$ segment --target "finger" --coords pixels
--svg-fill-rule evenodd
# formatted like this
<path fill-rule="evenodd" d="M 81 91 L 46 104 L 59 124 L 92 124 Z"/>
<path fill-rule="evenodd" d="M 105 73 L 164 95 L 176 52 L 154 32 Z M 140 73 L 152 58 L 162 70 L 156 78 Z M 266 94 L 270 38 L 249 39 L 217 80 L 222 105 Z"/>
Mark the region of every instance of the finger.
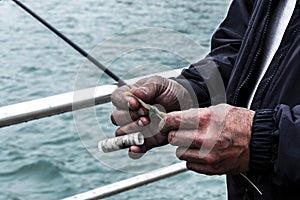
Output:
<path fill-rule="evenodd" d="M 171 145 L 176 146 L 192 148 L 196 148 L 200 149 L 204 141 L 204 134 L 202 134 L 200 130 L 195 130 L 183 129 L 185 130 L 171 131 L 169 132 L 168 136 L 168 140 Z"/>
<path fill-rule="evenodd" d="M 114 106 L 115 106 L 120 109 L 125 109 L 125 110 L 129 108 L 129 109 L 134 110 L 138 110 L 139 108 L 139 102 L 134 98 L 126 95 L 125 93 L 131 90 L 130 89 L 127 85 L 120 88 L 119 88 L 113 92 L 111 96 L 111 100 Z"/>
<path fill-rule="evenodd" d="M 120 127 L 116 130 L 115 134 L 116 136 L 120 136 L 132 133 L 139 132 L 143 131 L 144 127 L 150 123 L 149 119 L 145 117 L 142 117 L 138 120 L 133 122 Z"/>
<path fill-rule="evenodd" d="M 176 149 L 176 154 L 177 158 L 180 158 L 178 159 L 183 160 L 189 162 L 201 163 L 204 164 L 204 160 L 203 162 L 199 156 L 199 149 L 193 149 L 181 147 L 180 147 Z"/>
<path fill-rule="evenodd" d="M 125 92 L 130 90 L 130 88 L 126 85 L 118 88 L 114 91 L 113 92 L 111 96 L 111 100 L 113 104 L 114 105 L 119 108 L 125 108 L 128 106 L 126 105 L 129 99 L 130 98 L 125 95 Z"/>
<path fill-rule="evenodd" d="M 155 102 L 155 100 L 159 95 L 162 90 L 162 88 L 166 88 L 168 82 L 163 78 L 159 76 L 152 76 L 154 77 L 139 80 L 138 82 L 134 84 L 135 87 L 131 89 L 131 92 L 135 95 L 141 99 L 145 102 L 154 104 Z"/>
<path fill-rule="evenodd" d="M 146 116 L 148 112 L 146 111 L 142 108 L 141 107 L 138 111 L 122 110 L 118 110 L 120 109 L 113 111 L 113 113 L 111 115 L 111 120 L 114 125 L 117 125 L 122 126 L 137 120 L 141 117 L 144 116 Z"/>
<path fill-rule="evenodd" d="M 133 159 L 138 159 L 142 157 L 147 151 L 147 149 L 145 145 L 140 145 L 142 146 L 131 146 L 128 153 L 129 157 Z"/>
<path fill-rule="evenodd" d="M 167 135 L 171 130 L 186 129 L 196 129 L 200 127 L 206 127 L 209 125 L 211 114 L 209 109 L 205 108 L 201 109 L 193 109 L 168 113 L 166 117 L 160 122 L 159 126 L 161 129 L 161 133 Z"/>
<path fill-rule="evenodd" d="M 149 86 L 147 87 L 143 87 L 135 88 L 131 89 L 131 91 L 134 95 L 142 100 L 147 103 L 154 103 L 155 95 L 155 86 Z"/>
<path fill-rule="evenodd" d="M 187 162 L 186 166 L 187 166 L 188 169 L 194 171 L 198 173 L 209 175 L 220 175 L 225 173 L 225 172 L 218 170 L 209 165 L 196 163 L 191 162 Z"/>
<path fill-rule="evenodd" d="M 216 159 L 210 154 L 206 154 L 206 155 L 204 158 L 201 154 L 201 150 L 200 149 L 196 149 L 186 148 L 178 147 L 176 151 L 176 155 L 180 160 L 184 160 L 188 162 L 199 163 L 199 164 L 214 165 L 216 164 Z"/>

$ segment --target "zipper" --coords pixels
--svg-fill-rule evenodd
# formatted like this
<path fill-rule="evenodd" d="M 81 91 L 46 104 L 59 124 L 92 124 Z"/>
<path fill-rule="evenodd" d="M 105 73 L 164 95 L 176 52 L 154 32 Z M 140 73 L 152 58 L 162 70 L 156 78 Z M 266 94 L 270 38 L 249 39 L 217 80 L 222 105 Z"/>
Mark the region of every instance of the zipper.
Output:
<path fill-rule="evenodd" d="M 274 70 L 272 74 L 267 80 L 262 90 L 262 92 L 258 97 L 259 100 L 260 98 L 259 106 L 258 104 L 257 108 L 258 110 L 261 106 L 262 102 L 262 100 L 261 100 L 266 91 L 267 87 L 275 75 L 279 67 L 280 62 L 283 56 L 283 53 L 281 53 L 276 63 Z"/>
<path fill-rule="evenodd" d="M 276 63 L 274 70 L 272 74 L 267 80 L 262 90 L 262 91 L 258 97 L 259 103 L 256 109 L 259 109 L 261 107 L 262 103 L 262 98 L 265 94 L 267 89 L 267 87 L 273 79 L 277 72 L 279 68 L 279 65 L 283 57 L 283 55 L 285 55 L 286 54 L 288 50 L 285 50 L 285 51 L 281 53 Z M 293 32 L 292 31 L 292 36 L 290 41 L 293 41 L 300 27 L 300 26 L 297 26 Z"/>
<path fill-rule="evenodd" d="M 250 67 L 250 70 L 248 74 L 244 80 L 241 84 L 236 91 L 236 92 L 233 99 L 233 105 L 237 105 L 238 98 L 241 91 L 246 84 L 252 76 L 253 72 L 259 57 L 261 54 L 263 49 L 262 45 L 260 45 L 258 50 L 256 54 Z M 263 34 L 261 38 L 261 41 L 263 41 L 265 37 L 269 23 L 270 19 L 270 12 L 272 4 L 272 0 L 269 0 L 269 2 L 267 10 L 267 17 L 266 22 L 263 29 Z"/>

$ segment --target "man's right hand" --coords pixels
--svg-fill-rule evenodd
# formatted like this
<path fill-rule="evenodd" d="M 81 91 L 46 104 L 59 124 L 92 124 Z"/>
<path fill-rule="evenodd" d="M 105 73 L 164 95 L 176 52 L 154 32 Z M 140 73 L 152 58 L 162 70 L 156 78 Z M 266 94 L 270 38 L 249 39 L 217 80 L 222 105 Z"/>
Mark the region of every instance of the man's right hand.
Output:
<path fill-rule="evenodd" d="M 128 96 L 125 93 L 129 91 L 146 103 L 158 106 L 167 112 L 178 110 L 184 110 L 192 107 L 192 99 L 186 89 L 181 85 L 175 81 L 158 76 L 154 76 L 149 78 L 145 78 L 140 80 L 130 87 L 126 85 L 117 89 L 111 96 L 113 105 L 116 106 L 116 110 L 112 113 L 111 118 L 112 121 L 115 125 L 120 126 L 116 131 L 116 136 L 119 136 L 136 132 L 142 132 L 145 138 L 144 146 L 134 146 L 130 147 L 129 154 L 130 157 L 136 159 L 141 157 L 145 153 L 152 148 L 164 145 L 168 143 L 168 137 L 160 134 L 158 126 L 160 120 L 155 118 L 149 119 L 147 110 L 141 107 L 136 98 Z"/>

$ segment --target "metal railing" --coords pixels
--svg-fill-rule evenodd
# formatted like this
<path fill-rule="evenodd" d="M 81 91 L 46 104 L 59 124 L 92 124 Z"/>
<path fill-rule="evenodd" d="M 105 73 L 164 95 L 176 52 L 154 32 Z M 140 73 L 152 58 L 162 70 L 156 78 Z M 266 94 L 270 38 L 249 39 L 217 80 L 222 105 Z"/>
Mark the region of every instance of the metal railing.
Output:
<path fill-rule="evenodd" d="M 0 108 L 0 128 L 3 127 L 16 124 L 46 117 L 50 116 L 93 106 L 105 103 L 110 101 L 110 94 L 118 87 L 112 83 L 111 85 L 98 86 L 93 88 L 89 88 L 72 92 L 62 94 L 39 99 L 6 106 Z M 181 69 L 177 69 L 159 73 L 160 76 L 167 77 L 171 77 L 176 76 L 180 73 Z M 146 77 L 147 76 L 139 77 L 125 81 L 130 84 L 141 78 Z M 151 74 L 154 75 L 159 75 L 157 74 Z"/>
<path fill-rule="evenodd" d="M 118 194 L 122 192 L 130 190 L 150 183 L 163 179 L 176 175 L 180 173 L 188 171 L 187 170 L 185 161 L 180 163 L 174 164 L 167 167 L 156 170 L 140 175 L 127 179 L 111 184 L 86 192 L 70 197 L 63 199 L 66 200 L 89 200 L 100 199 Z"/>
<path fill-rule="evenodd" d="M 99 104 L 105 103 L 110 101 L 111 92 L 118 87 L 115 85 L 106 85 L 94 88 L 90 88 L 78 91 L 65 93 L 63 94 L 48 97 L 30 101 L 7 106 L 0 108 L 0 127 L 3 127 L 23 122 L 25 122 L 50 116 L 71 111 L 80 109 L 85 108 Z M 90 96 L 94 93 L 93 97 Z M 76 96 L 76 98 L 73 97 Z"/>
<path fill-rule="evenodd" d="M 105 103 L 110 101 L 110 94 L 118 87 L 112 83 L 111 85 L 100 86 L 62 94 L 39 99 L 6 106 L 0 108 L 0 127 L 3 127 L 42 118 L 85 108 Z M 67 198 L 65 200 L 80 200 L 97 199 L 107 197 L 138 187 L 175 175 L 187 171 L 185 162 L 181 162 L 173 165 L 140 175 L 118 182 Z M 160 76 L 167 77 L 172 77 L 176 76 L 180 73 L 181 69 L 177 69 L 159 73 Z M 130 84 L 143 77 L 139 77 L 125 81 Z M 155 76 L 159 74 L 151 74 Z"/>

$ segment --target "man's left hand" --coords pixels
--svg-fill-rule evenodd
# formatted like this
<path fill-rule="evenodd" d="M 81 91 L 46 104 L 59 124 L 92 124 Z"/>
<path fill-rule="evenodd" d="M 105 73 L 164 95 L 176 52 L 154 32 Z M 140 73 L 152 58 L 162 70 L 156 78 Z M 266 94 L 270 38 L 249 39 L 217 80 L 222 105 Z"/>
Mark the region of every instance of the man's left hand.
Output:
<path fill-rule="evenodd" d="M 210 175 L 217 174 L 237 174 L 248 170 L 249 160 L 250 156 L 249 145 L 251 134 L 252 123 L 255 112 L 244 108 L 234 107 L 227 104 L 219 104 L 219 105 L 206 108 L 201 108 L 169 113 L 166 118 L 161 121 L 160 125 L 162 128 L 160 132 L 163 134 L 168 135 L 168 139 L 171 145 L 178 146 L 176 154 L 179 159 L 187 161 L 187 168 L 196 172 Z"/>

